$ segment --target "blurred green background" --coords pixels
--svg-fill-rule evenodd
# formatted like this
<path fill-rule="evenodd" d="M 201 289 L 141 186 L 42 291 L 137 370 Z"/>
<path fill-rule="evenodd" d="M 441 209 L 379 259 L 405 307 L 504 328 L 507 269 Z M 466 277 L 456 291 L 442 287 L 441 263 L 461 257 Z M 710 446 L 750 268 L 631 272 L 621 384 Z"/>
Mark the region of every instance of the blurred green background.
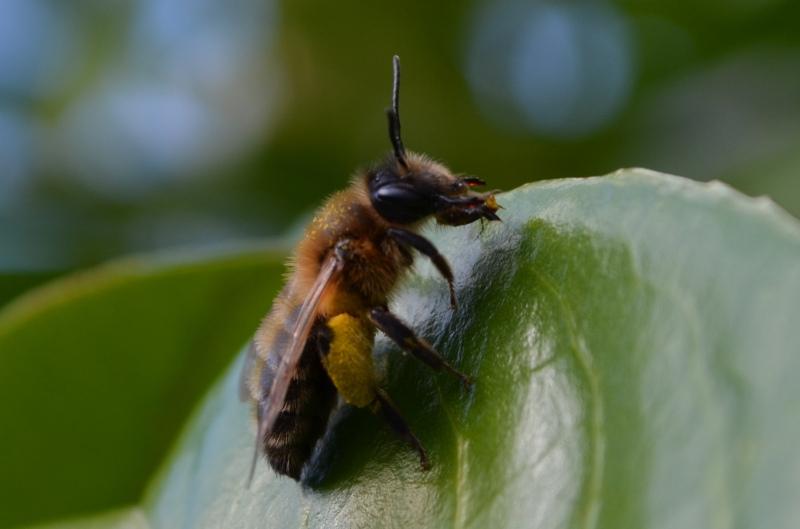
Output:
<path fill-rule="evenodd" d="M 494 187 L 507 189 L 531 180 L 603 174 L 620 167 L 643 166 L 702 180 L 721 179 L 750 195 L 768 195 L 796 216 L 800 213 L 800 49 L 800 4 L 789 0 L 561 2 L 512 1 L 434 2 L 352 2 L 227 0 L 3 0 L 0 9 L 0 302 L 47 278 L 119 255 L 185 245 L 212 245 L 291 232 L 326 195 L 343 186 L 354 169 L 381 157 L 388 148 L 383 110 L 389 101 L 392 53 L 400 54 L 404 70 L 402 115 L 406 145 L 444 160 L 455 170 L 482 176 Z"/>

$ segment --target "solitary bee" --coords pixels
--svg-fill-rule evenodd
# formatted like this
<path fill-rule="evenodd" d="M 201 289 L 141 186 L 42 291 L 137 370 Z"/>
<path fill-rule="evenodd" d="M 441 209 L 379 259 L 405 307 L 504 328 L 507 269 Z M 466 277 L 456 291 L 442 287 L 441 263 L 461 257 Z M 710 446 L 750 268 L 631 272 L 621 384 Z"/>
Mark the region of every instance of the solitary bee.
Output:
<path fill-rule="evenodd" d="M 434 369 L 447 371 L 468 385 L 470 379 L 452 366 L 387 308 L 388 299 L 401 274 L 412 265 L 414 249 L 427 256 L 448 283 L 452 308 L 456 305 L 452 268 L 431 242 L 416 232 L 422 222 L 433 216 L 442 225 L 460 226 L 480 219 L 497 220 L 498 206 L 492 193 L 476 193 L 470 188 L 485 185 L 479 178 L 455 176 L 444 166 L 422 155 L 406 151 L 401 140 L 399 110 L 400 58 L 393 57 L 392 105 L 387 111 L 392 154 L 383 163 L 357 174 L 348 188 L 333 195 L 317 213 L 293 254 L 291 275 L 255 335 L 242 379 L 243 395 L 252 401 L 257 419 L 257 441 L 251 476 L 261 448 L 275 471 L 297 480 L 317 441 L 323 436 L 338 393 L 347 404 L 369 409 L 387 421 L 390 427 L 417 452 L 423 469 L 430 468 L 427 453 L 384 390 L 379 387 L 371 356 L 376 329 L 381 331 L 400 346 Z"/>

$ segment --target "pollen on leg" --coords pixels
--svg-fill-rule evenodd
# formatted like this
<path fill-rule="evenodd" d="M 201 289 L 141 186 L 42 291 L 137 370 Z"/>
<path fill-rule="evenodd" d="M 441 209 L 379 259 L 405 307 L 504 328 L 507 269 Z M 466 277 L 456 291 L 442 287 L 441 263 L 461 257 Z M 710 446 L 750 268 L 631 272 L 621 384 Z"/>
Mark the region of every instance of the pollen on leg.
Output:
<path fill-rule="evenodd" d="M 323 364 L 336 388 L 346 402 L 357 407 L 366 407 L 375 400 L 375 377 L 372 359 L 372 349 L 374 334 L 373 326 L 366 320 L 347 314 L 340 314 L 328 320 L 327 324 L 331 332 L 331 338 L 329 352 L 323 358 Z"/>

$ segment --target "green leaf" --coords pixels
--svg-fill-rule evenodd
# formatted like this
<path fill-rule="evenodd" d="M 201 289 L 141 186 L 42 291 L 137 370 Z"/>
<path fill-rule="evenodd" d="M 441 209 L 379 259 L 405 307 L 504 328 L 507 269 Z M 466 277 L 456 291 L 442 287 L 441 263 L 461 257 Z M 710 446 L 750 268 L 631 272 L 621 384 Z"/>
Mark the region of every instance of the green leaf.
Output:
<path fill-rule="evenodd" d="M 138 500 L 192 408 L 249 335 L 279 287 L 282 259 L 269 252 L 250 253 L 198 260 L 131 259 L 57 281 L 18 299 L 0 314 L 0 527 L 133 503 Z"/>
<path fill-rule="evenodd" d="M 0 309 L 12 300 L 26 291 L 57 277 L 60 273 L 56 271 L 41 271 L 38 270 L 34 271 L 4 272 L 0 273 Z"/>
<path fill-rule="evenodd" d="M 416 457 L 379 420 L 361 409 L 339 411 L 303 486 L 273 474 L 263 461 L 250 488 L 244 488 L 255 435 L 249 410 L 237 398 L 238 362 L 228 371 L 199 408 L 141 502 L 114 527 L 134 526 L 135 519 L 149 527 L 512 527 L 637 528 L 794 527 L 800 514 L 797 492 L 800 488 L 800 386 L 794 381 L 800 369 L 800 265 L 800 225 L 768 201 L 749 199 L 720 184 L 702 184 L 640 170 L 625 170 L 604 178 L 556 181 L 526 186 L 500 196 L 503 224 L 429 230 L 430 237 L 452 263 L 457 279 L 460 309 L 450 312 L 445 284 L 429 264 L 421 261 L 391 307 L 477 383 L 469 393 L 446 374 L 434 373 L 381 339 L 376 354 L 384 384 L 432 456 L 433 470 L 421 472 Z"/>

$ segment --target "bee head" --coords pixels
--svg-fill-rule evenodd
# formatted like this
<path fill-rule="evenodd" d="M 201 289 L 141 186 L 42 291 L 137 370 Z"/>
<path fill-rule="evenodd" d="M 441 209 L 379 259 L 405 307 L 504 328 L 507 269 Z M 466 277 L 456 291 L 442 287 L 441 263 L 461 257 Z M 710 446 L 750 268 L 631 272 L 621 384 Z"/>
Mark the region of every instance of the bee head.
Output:
<path fill-rule="evenodd" d="M 440 224 L 455 225 L 467 224 L 479 219 L 500 220 L 495 211 L 499 208 L 492 193 L 475 193 L 471 188 L 484 185 L 483 181 L 474 177 L 462 177 L 453 175 L 448 168 L 421 155 L 406 152 L 400 135 L 399 100 L 399 84 L 400 78 L 399 57 L 393 56 L 393 82 L 392 105 L 387 111 L 390 139 L 393 149 L 392 156 L 381 165 L 368 173 L 368 189 L 372 205 L 381 216 L 390 222 L 400 224 L 411 224 L 434 214 Z"/>

